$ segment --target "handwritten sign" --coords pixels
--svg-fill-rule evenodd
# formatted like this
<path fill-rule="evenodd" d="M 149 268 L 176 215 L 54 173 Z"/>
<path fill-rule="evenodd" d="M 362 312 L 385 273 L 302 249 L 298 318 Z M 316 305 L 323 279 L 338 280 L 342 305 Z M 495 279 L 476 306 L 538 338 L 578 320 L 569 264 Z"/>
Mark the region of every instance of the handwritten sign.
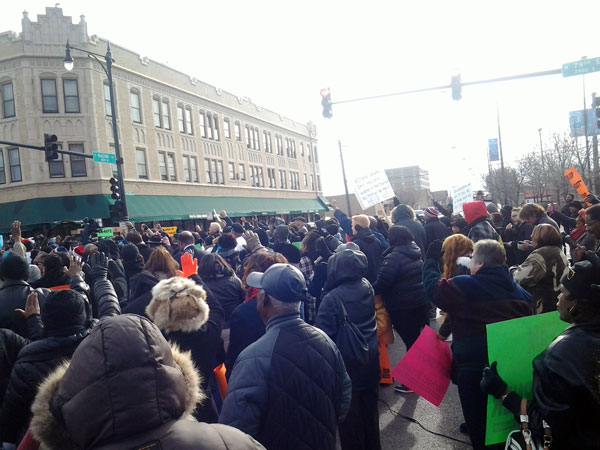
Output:
<path fill-rule="evenodd" d="M 533 379 L 532 360 L 549 346 L 548 345 L 569 325 L 559 320 L 557 311 L 490 324 L 486 325 L 487 331 L 488 355 L 489 362 L 497 361 L 499 374 L 507 384 L 511 390 L 528 399 L 532 399 L 532 383 Z M 486 446 L 505 441 L 508 433 L 518 427 L 512 414 L 502 406 L 501 401 L 488 395 L 486 430 Z"/>
<path fill-rule="evenodd" d="M 97 232 L 97 236 L 100 237 L 111 237 L 115 234 L 114 233 L 113 227 L 105 227 L 103 228 L 102 228 Z"/>
<path fill-rule="evenodd" d="M 589 191 L 584 183 L 582 178 L 578 172 L 574 167 L 572 167 L 563 173 L 568 180 L 571 184 L 580 195 L 585 202 L 589 193 Z"/>
<path fill-rule="evenodd" d="M 162 230 L 166 232 L 169 236 L 173 236 L 177 231 L 177 227 L 176 226 L 172 226 L 170 227 L 162 227 Z"/>
<path fill-rule="evenodd" d="M 464 203 L 468 202 L 473 201 L 473 191 L 471 183 L 463 185 L 455 186 L 451 189 L 451 194 L 453 202 L 453 214 L 463 214 L 462 208 Z"/>
<path fill-rule="evenodd" d="M 360 205 L 363 210 L 368 208 L 374 205 L 394 197 L 395 194 L 384 171 L 379 170 L 357 178 L 354 181 L 354 192 Z"/>
<path fill-rule="evenodd" d="M 439 406 L 447 391 L 450 381 L 450 374 L 452 359 L 451 351 L 447 343 L 440 340 L 435 332 L 426 325 L 419 337 L 396 366 L 391 372 L 393 378 L 412 389 L 418 394 L 436 406 Z"/>

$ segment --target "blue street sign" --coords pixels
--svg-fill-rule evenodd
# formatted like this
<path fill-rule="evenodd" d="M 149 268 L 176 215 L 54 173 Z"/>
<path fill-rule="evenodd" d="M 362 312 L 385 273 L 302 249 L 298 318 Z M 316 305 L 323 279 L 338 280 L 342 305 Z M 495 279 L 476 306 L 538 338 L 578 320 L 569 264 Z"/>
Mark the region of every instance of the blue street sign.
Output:
<path fill-rule="evenodd" d="M 497 137 L 492 139 L 488 139 L 489 159 L 490 163 L 492 161 L 498 161 L 499 159 L 498 141 Z"/>
<path fill-rule="evenodd" d="M 116 162 L 116 158 L 115 154 L 111 153 L 110 153 L 93 152 L 93 161 L 101 163 L 108 163 L 115 164 Z"/>
<path fill-rule="evenodd" d="M 579 110 L 577 111 L 571 111 L 569 114 L 569 123 L 572 137 L 578 137 L 585 136 L 585 129 L 584 110 Z M 596 114 L 594 109 L 587 109 L 587 132 L 588 136 L 600 134 L 600 130 L 598 128 Z"/>

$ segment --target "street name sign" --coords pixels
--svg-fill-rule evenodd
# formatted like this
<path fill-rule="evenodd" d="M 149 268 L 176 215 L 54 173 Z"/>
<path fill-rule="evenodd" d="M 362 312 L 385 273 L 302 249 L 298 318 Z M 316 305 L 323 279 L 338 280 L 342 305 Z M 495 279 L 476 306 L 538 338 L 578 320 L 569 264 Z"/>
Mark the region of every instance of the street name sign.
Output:
<path fill-rule="evenodd" d="M 565 77 L 581 75 L 593 72 L 600 71 L 600 57 L 595 57 L 597 58 L 583 59 L 578 61 L 562 64 L 562 76 Z"/>
<path fill-rule="evenodd" d="M 109 153 L 93 152 L 93 160 L 94 162 L 105 163 L 115 164 L 116 162 L 116 158 L 115 154 Z"/>

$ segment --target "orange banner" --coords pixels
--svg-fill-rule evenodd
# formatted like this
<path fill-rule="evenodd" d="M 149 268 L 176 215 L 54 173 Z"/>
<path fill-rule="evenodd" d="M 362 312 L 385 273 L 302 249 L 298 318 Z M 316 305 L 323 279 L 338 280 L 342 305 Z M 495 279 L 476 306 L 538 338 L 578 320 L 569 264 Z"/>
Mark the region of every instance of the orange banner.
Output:
<path fill-rule="evenodd" d="M 391 374 L 391 366 L 389 358 L 389 354 L 386 345 L 378 338 L 379 361 L 380 371 L 380 384 L 393 384 L 393 380 Z"/>
<path fill-rule="evenodd" d="M 564 174 L 571 184 L 580 195 L 585 202 L 586 202 L 589 191 L 586 186 L 577 170 L 572 166 L 571 168 L 564 172 Z"/>

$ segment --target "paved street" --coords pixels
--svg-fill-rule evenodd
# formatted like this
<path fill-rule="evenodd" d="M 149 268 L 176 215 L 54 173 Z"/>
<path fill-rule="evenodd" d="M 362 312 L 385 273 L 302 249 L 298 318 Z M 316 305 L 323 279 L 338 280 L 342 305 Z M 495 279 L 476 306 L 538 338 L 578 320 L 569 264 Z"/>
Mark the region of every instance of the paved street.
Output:
<path fill-rule="evenodd" d="M 459 426 L 463 421 L 457 389 L 451 382 L 449 390 L 439 408 L 413 393 L 409 394 L 397 394 L 391 385 L 380 387 L 380 398 L 388 403 L 392 409 L 403 415 L 415 418 L 426 428 L 437 433 L 444 434 L 460 440 L 468 442 L 468 436 L 459 432 Z M 402 418 L 393 416 L 385 404 L 380 402 L 379 410 L 382 448 L 386 450 L 415 449 L 468 449 L 472 446 L 429 433 L 417 425 Z M 390 357 L 392 368 L 401 358 L 405 352 L 405 347 L 400 338 L 396 334 L 396 341 L 390 348 Z M 431 321 L 431 327 L 437 330 L 439 318 L 435 321 Z"/>

